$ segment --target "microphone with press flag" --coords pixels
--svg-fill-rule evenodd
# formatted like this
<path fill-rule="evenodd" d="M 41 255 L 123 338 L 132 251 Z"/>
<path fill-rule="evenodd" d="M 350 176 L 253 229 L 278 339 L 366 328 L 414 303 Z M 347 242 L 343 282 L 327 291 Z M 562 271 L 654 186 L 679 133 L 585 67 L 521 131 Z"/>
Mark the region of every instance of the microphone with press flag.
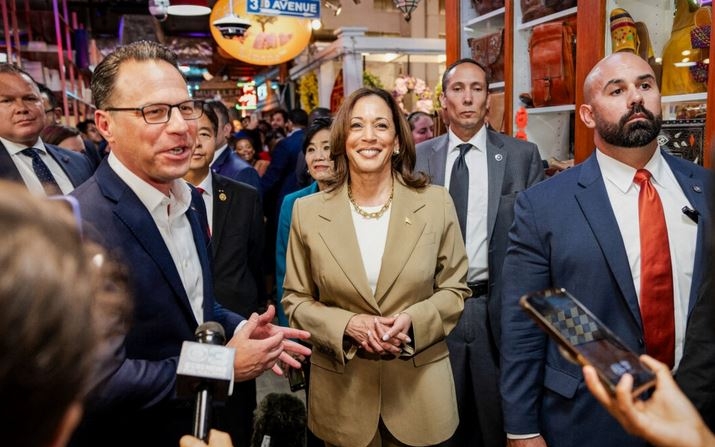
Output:
<path fill-rule="evenodd" d="M 195 330 L 196 342 L 184 341 L 182 347 L 177 368 L 177 396 L 182 397 L 195 397 L 195 403 L 192 435 L 207 442 L 210 429 L 212 403 L 214 399 L 223 400 L 232 393 L 233 383 L 233 362 L 235 354 L 235 349 L 224 346 L 226 339 L 223 327 L 216 322 L 210 321 L 202 324 Z"/>

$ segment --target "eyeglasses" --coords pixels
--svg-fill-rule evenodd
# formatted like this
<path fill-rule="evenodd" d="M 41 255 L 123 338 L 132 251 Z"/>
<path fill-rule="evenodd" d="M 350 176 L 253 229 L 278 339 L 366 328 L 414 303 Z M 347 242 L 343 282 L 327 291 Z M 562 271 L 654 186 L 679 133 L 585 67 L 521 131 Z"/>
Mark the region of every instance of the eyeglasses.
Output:
<path fill-rule="evenodd" d="M 143 118 L 147 124 L 161 124 L 170 121 L 172 109 L 176 108 L 185 120 L 195 120 L 203 116 L 203 101 L 199 100 L 188 100 L 177 104 L 165 104 L 161 103 L 153 104 L 138 108 L 124 108 L 110 107 L 103 109 L 107 111 L 126 111 L 141 112 Z"/>

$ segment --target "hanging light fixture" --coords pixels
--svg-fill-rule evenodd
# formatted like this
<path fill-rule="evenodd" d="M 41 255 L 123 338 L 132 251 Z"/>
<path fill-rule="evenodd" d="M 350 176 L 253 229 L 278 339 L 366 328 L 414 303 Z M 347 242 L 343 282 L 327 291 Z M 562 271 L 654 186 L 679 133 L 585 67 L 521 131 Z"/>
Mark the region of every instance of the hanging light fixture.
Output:
<path fill-rule="evenodd" d="M 229 39 L 240 39 L 251 25 L 251 21 L 239 17 L 234 13 L 233 4 L 233 0 L 229 0 L 229 11 L 227 15 L 214 21 L 212 25 L 218 29 L 224 38 Z"/>
<path fill-rule="evenodd" d="M 403 16 L 406 21 L 409 22 L 411 18 L 411 14 L 417 7 L 419 3 L 419 0 L 393 0 L 394 4 L 396 8 L 403 12 Z"/>
<path fill-rule="evenodd" d="M 208 6 L 207 0 L 171 0 L 167 9 L 168 15 L 187 16 L 197 16 L 210 14 L 211 10 Z"/>

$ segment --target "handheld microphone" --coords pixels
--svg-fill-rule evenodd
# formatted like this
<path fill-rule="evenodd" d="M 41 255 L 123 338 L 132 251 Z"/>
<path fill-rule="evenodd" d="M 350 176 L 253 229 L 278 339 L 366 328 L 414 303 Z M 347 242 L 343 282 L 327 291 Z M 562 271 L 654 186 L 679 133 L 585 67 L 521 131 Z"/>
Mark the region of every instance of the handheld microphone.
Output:
<path fill-rule="evenodd" d="M 236 349 L 223 346 L 225 342 L 225 335 L 222 325 L 212 321 L 201 324 L 196 330 L 195 334 L 197 342 L 184 341 L 177 367 L 177 395 L 181 397 L 194 396 L 195 402 L 192 435 L 207 442 L 210 428 L 212 402 L 214 398 L 224 399 L 229 393 L 233 379 L 233 361 Z"/>

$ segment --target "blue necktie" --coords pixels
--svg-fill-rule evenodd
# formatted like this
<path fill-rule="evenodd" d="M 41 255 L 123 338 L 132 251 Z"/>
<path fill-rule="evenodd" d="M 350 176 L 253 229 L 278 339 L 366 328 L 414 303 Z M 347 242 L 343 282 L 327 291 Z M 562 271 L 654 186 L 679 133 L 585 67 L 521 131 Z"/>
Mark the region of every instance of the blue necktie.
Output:
<path fill-rule="evenodd" d="M 28 157 L 32 158 L 32 167 L 38 179 L 41 183 L 47 195 L 63 194 L 54 177 L 48 167 L 41 158 L 41 157 L 36 148 L 26 148 L 21 151 L 22 154 Z"/>
<path fill-rule="evenodd" d="M 453 165 L 451 174 L 449 192 L 453 199 L 456 210 L 461 231 L 463 238 L 466 242 L 466 231 L 469 185 L 469 171 L 464 156 L 473 146 L 470 144 L 461 144 L 457 146 L 460 152 Z"/>

